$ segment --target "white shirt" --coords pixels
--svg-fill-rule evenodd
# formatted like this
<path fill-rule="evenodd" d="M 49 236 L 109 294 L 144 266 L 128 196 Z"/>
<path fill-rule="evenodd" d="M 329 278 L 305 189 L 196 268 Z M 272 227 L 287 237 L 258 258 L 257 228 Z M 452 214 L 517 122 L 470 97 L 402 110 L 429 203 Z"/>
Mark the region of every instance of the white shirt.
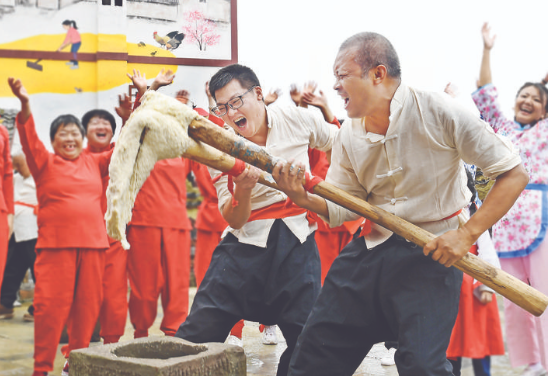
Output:
<path fill-rule="evenodd" d="M 509 141 L 495 134 L 489 125 L 480 119 L 479 115 L 442 94 L 420 91 L 401 84 L 395 93 L 390 106 L 389 126 L 385 136 L 367 132 L 361 118 L 344 123 L 334 143 L 332 151 L 332 163 L 327 174 L 326 181 L 350 193 L 437 235 L 459 227 L 459 217 L 443 220 L 466 206 L 471 196 L 462 161 L 479 166 L 488 177 L 494 178 L 520 164 L 520 157 Z M 330 227 L 335 227 L 346 221 L 358 218 L 356 214 L 327 201 Z M 392 232 L 372 222 L 372 232 L 364 238 L 369 249 L 380 244 L 391 236 Z"/>
<path fill-rule="evenodd" d="M 34 213 L 34 209 L 30 207 L 14 204 L 14 234 L 16 242 L 20 242 L 35 239 L 38 237 L 38 232 L 37 217 Z M 14 186 L 14 200 L 32 205 L 38 205 L 36 193 L 36 188 L 35 183 L 32 177 L 24 178 L 19 173 L 15 173 L 13 178 Z"/>
<path fill-rule="evenodd" d="M 12 158 L 20 154 L 23 154 L 23 152 L 20 140 L 19 133 L 17 130 L 17 127 L 14 127 L 12 142 L 10 146 L 10 151 Z"/>
<path fill-rule="evenodd" d="M 338 131 L 337 126 L 327 123 L 318 113 L 294 106 L 284 106 L 272 105 L 267 108 L 268 132 L 266 144 L 263 148 L 271 155 L 288 160 L 292 159 L 296 162 L 303 162 L 309 172 L 308 147 L 314 148 L 324 151 L 329 151 Z M 234 229 L 229 226 L 223 233 L 222 238 L 230 231 L 240 242 L 265 248 L 270 231 L 275 219 L 263 219 L 249 222 L 239 229 Z M 259 209 L 287 199 L 286 195 L 282 192 L 258 183 L 252 190 L 251 199 L 251 210 Z M 316 224 L 309 225 L 305 213 L 296 216 L 288 217 L 282 219 L 295 236 L 303 243 L 306 239 L 316 228 Z M 214 184 L 218 195 L 220 211 L 225 204 L 231 205 L 232 196 L 227 187 L 228 176 L 223 176 Z M 209 169 L 213 178 L 221 174 L 218 170 Z M 228 131 L 235 132 L 229 126 Z"/>

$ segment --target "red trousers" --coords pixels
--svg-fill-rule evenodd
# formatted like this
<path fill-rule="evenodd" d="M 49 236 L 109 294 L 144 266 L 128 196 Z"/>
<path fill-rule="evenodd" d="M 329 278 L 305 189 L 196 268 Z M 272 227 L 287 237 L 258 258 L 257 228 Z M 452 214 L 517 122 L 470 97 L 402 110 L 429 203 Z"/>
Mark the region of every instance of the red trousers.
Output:
<path fill-rule="evenodd" d="M 103 281 L 103 301 L 99 317 L 101 329 L 100 335 L 103 339 L 105 344 L 118 342 L 120 338 L 124 333 L 128 308 L 127 294 L 128 290 L 127 273 L 127 252 L 122 247 L 120 242 L 116 242 L 111 244 L 110 248 L 105 252 L 105 269 Z"/>
<path fill-rule="evenodd" d="M 130 319 L 135 329 L 134 338 L 146 337 L 157 315 L 158 296 L 162 297 L 163 317 L 160 328 L 166 335 L 173 336 L 188 315 L 190 266 L 190 232 L 187 230 L 133 225 L 129 227 L 127 236 L 131 247 L 128 251 L 128 273 L 131 291 L 129 302 Z"/>
<path fill-rule="evenodd" d="M 7 260 L 8 251 L 9 235 L 9 227 L 7 221 L 7 212 L 0 212 L 0 288 L 2 285 L 4 272 Z"/>
<path fill-rule="evenodd" d="M 341 232 L 343 231 L 334 232 L 330 231 L 326 232 L 316 231 L 315 236 L 321 263 L 321 283 L 323 284 L 325 278 L 335 258 L 339 255 L 341 251 L 352 239 L 352 234 L 348 232 Z"/>
<path fill-rule="evenodd" d="M 197 229 L 197 235 L 195 248 L 194 271 L 197 288 L 199 287 L 210 264 L 213 253 L 220 241 L 222 232 L 215 232 Z"/>
<path fill-rule="evenodd" d="M 69 339 L 69 351 L 76 349 L 88 347 L 100 310 L 102 299 L 102 280 L 105 267 L 105 251 L 96 249 L 36 249 L 37 255 L 34 268 L 37 282 L 35 287 L 34 304 L 35 329 L 34 340 L 34 370 L 45 372 L 52 371 L 57 347 L 63 328 L 66 322 Z"/>

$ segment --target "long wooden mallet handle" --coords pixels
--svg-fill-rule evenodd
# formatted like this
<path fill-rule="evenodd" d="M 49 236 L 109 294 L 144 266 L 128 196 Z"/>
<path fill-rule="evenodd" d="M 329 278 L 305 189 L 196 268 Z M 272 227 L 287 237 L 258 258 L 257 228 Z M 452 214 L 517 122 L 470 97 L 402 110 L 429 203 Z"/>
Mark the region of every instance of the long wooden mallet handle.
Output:
<path fill-rule="evenodd" d="M 222 172 L 228 172 L 232 170 L 236 162 L 235 158 L 207 144 L 199 142 L 195 142 L 191 137 L 191 142 L 184 153 L 183 152 L 182 157 L 195 161 Z M 275 189 L 279 189 L 275 181 L 269 173 L 263 171 L 259 178 L 259 183 Z"/>
<path fill-rule="evenodd" d="M 507 273 L 491 265 L 472 254 L 468 253 L 453 266 L 468 274 L 491 288 L 522 308 L 536 316 L 540 316 L 546 309 L 548 302 L 547 296 Z M 357 198 L 338 188 L 326 182 L 322 182 L 314 187 L 314 193 L 354 212 L 386 228 L 414 243 L 422 247 L 436 236 L 386 211 Z M 271 173 L 278 160 L 263 149 L 255 144 L 224 130 L 206 119 L 196 119 L 189 126 L 188 132 L 192 139 L 201 141 L 232 156 L 240 159 L 265 171 Z"/>

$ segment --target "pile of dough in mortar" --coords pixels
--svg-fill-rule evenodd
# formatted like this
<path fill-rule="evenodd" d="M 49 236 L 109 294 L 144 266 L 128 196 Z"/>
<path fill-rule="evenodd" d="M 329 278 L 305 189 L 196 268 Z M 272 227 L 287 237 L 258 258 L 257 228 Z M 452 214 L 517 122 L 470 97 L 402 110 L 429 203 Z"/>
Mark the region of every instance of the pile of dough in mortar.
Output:
<path fill-rule="evenodd" d="M 202 118 L 199 114 L 187 106 L 175 99 L 154 91 L 147 91 L 141 100 L 141 104 L 132 114 L 123 128 L 116 143 L 109 168 L 110 181 L 107 191 L 107 211 L 105 216 L 107 232 L 113 239 L 120 240 L 124 249 L 129 249 L 129 244 L 125 235 L 126 224 L 130 222 L 136 196 L 158 160 L 180 157 L 186 150 L 190 141 L 187 133 L 188 125 L 195 119 Z M 141 144 L 140 141 L 144 128 L 148 129 Z"/>

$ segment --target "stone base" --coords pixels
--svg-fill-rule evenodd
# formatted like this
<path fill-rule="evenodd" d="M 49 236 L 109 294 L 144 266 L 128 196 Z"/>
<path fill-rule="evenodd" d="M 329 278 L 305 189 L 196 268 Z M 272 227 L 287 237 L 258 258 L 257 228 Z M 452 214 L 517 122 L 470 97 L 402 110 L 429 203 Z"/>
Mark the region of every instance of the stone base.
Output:
<path fill-rule="evenodd" d="M 244 351 L 241 347 L 218 343 L 195 344 L 178 338 L 162 337 L 142 338 L 128 342 L 97 346 L 72 351 L 69 360 L 71 376 L 97 376 L 101 375 L 118 376 L 235 376 L 246 376 L 246 359 Z"/>

